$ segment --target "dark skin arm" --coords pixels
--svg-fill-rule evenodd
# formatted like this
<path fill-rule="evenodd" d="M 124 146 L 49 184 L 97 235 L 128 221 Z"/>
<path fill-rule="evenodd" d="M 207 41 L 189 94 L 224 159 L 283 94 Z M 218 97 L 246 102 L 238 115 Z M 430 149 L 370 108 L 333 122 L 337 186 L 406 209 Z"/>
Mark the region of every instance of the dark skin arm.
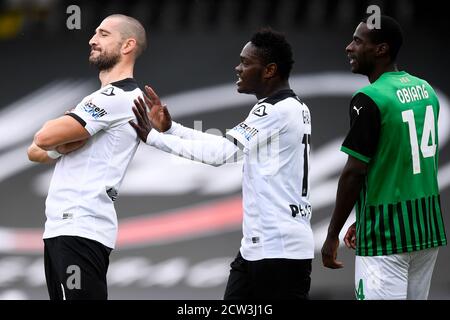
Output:
<path fill-rule="evenodd" d="M 326 267 L 334 269 L 341 268 L 343 267 L 343 263 L 336 260 L 338 247 L 339 247 L 339 234 L 354 206 L 358 198 L 363 185 L 367 170 L 367 163 L 361 161 L 349 155 L 347 162 L 340 176 L 337 193 L 335 206 L 329 226 L 327 237 L 324 243 L 321 251 L 323 264 Z"/>
<path fill-rule="evenodd" d="M 147 142 L 147 137 L 150 132 L 153 128 L 150 121 L 146 108 L 145 103 L 140 96 L 139 99 L 135 99 L 134 102 L 135 106 L 132 109 L 137 119 L 137 123 L 133 122 L 134 121 L 129 121 L 130 125 L 134 128 L 138 136 L 143 142 Z"/>

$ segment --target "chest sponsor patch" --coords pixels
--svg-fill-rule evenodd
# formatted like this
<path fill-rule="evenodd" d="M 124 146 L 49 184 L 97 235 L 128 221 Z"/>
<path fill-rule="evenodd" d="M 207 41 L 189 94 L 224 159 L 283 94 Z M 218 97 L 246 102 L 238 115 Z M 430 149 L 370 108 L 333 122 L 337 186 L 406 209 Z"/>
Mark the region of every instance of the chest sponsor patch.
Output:
<path fill-rule="evenodd" d="M 238 132 L 242 135 L 243 135 L 246 140 L 249 141 L 259 132 L 258 129 L 249 126 L 245 123 L 243 122 L 233 128 L 233 130 Z"/>

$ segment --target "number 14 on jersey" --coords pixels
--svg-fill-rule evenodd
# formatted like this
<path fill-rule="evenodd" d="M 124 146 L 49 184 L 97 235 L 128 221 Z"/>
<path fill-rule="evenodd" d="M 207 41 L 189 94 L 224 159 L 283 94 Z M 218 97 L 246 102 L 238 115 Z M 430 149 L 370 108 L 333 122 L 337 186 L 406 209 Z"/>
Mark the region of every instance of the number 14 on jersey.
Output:
<path fill-rule="evenodd" d="M 434 157 L 436 152 L 435 133 L 435 119 L 433 109 L 431 105 L 427 105 L 426 110 L 420 147 L 421 154 L 425 158 L 430 157 Z M 416 124 L 414 116 L 414 111 L 411 109 L 402 112 L 402 116 L 403 122 L 407 123 L 409 128 L 409 132 L 411 148 L 413 169 L 413 174 L 420 174 L 421 172 L 419 147 L 418 144 L 418 137 L 416 128 Z M 431 145 L 428 144 L 429 142 L 431 136 Z"/>

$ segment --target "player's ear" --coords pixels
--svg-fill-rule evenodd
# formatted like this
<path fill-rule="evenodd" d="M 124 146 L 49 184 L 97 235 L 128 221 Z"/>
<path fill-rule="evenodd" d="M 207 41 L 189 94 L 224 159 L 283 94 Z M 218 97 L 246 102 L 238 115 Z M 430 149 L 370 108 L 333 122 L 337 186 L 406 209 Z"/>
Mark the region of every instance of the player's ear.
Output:
<path fill-rule="evenodd" d="M 271 78 L 275 76 L 277 71 L 277 67 L 276 63 L 268 63 L 270 64 L 266 65 L 264 74 L 264 78 Z"/>
<path fill-rule="evenodd" d="M 136 44 L 137 46 L 136 40 L 132 38 L 127 38 L 122 45 L 122 53 L 125 54 L 125 55 L 130 53 L 136 49 Z"/>
<path fill-rule="evenodd" d="M 380 56 L 387 55 L 389 50 L 389 45 L 386 43 L 382 43 L 377 45 L 376 52 L 377 56 Z"/>

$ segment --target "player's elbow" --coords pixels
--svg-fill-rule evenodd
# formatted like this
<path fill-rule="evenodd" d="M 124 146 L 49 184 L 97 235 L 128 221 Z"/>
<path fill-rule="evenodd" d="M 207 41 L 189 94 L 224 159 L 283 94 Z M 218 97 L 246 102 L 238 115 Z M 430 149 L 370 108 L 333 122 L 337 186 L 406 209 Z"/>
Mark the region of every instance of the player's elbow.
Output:
<path fill-rule="evenodd" d="M 33 162 L 35 162 L 36 161 L 35 156 L 33 150 L 33 146 L 29 146 L 27 150 L 27 155 L 29 160 Z"/>
<path fill-rule="evenodd" d="M 208 163 L 209 164 L 212 166 L 217 167 L 219 167 L 225 164 L 226 162 L 226 160 L 222 154 L 219 154 L 212 157 Z"/>
<path fill-rule="evenodd" d="M 351 185 L 362 185 L 362 184 L 365 179 L 366 175 L 366 171 L 362 168 L 356 168 L 354 167 L 350 168 L 346 167 L 342 172 L 341 177 L 342 180 Z"/>
<path fill-rule="evenodd" d="M 208 163 L 212 166 L 215 167 L 219 167 L 223 165 L 224 163 L 217 162 Z"/>
<path fill-rule="evenodd" d="M 346 165 L 345 165 L 343 170 L 342 175 L 354 180 L 363 180 L 367 174 L 368 166 L 368 164 L 349 155 Z"/>
<path fill-rule="evenodd" d="M 28 147 L 27 152 L 28 159 L 33 162 L 41 162 L 41 158 L 39 155 L 39 153 L 37 147 L 33 144 Z"/>
<path fill-rule="evenodd" d="M 54 146 L 54 142 L 52 136 L 47 133 L 46 130 L 41 129 L 41 130 L 36 133 L 34 137 L 34 143 L 40 148 L 44 150 L 51 150 Z"/>

